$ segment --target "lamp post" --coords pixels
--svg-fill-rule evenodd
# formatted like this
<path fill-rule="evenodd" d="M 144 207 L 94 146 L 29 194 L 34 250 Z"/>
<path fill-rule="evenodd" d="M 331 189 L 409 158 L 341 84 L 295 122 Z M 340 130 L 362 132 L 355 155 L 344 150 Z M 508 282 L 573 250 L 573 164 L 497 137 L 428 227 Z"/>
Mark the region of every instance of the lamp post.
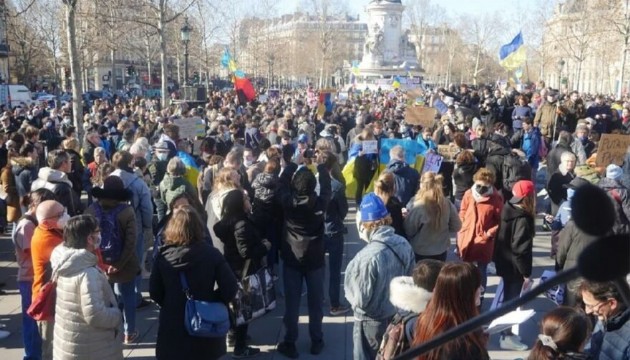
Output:
<path fill-rule="evenodd" d="M 188 84 L 188 56 L 189 58 L 188 50 L 188 46 L 190 39 L 190 34 L 192 30 L 188 22 L 188 17 L 185 17 L 183 26 L 180 30 L 181 39 L 185 47 L 184 50 L 184 76 L 184 84 Z"/>
<path fill-rule="evenodd" d="M 558 78 L 558 87 L 559 91 L 561 89 L 562 71 L 565 64 L 565 62 L 562 58 L 557 62 Z"/>

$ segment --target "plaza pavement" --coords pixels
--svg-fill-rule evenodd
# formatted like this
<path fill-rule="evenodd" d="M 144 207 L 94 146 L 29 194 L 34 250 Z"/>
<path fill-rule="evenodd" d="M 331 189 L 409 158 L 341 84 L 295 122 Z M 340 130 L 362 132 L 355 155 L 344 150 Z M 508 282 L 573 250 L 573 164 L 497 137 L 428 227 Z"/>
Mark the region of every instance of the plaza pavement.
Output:
<path fill-rule="evenodd" d="M 11 241 L 9 235 L 1 235 L 0 240 L 0 282 L 7 282 L 4 292 L 0 297 L 0 322 L 12 333 L 8 338 L 0 340 L 0 360 L 17 360 L 23 357 L 21 334 L 21 317 L 20 298 L 16 283 L 16 264 Z M 324 304 L 325 316 L 323 320 L 325 347 L 319 357 L 309 354 L 310 342 L 308 335 L 308 320 L 306 298 L 304 295 L 301 304 L 301 312 L 299 329 L 300 335 L 296 345 L 300 354 L 300 359 L 352 360 L 352 334 L 353 318 L 351 312 L 344 316 L 332 317 L 328 315 L 329 303 Z M 283 299 L 279 295 L 278 308 L 250 324 L 249 333 L 251 337 L 251 345 L 261 347 L 262 353 L 257 359 L 286 359 L 275 351 L 276 344 L 283 339 L 282 317 L 284 305 Z M 137 311 L 137 326 L 140 336 L 137 344 L 124 347 L 124 356 L 128 359 L 151 359 L 155 357 L 155 345 L 157 333 L 159 311 L 156 305 Z M 540 297 L 523 308 L 537 310 L 536 315 L 521 326 L 520 332 L 524 342 L 530 346 L 534 343 L 538 333 L 539 323 L 546 311 L 553 308 L 555 304 L 544 298 Z M 539 278 L 543 270 L 553 268 L 553 262 L 548 256 L 550 248 L 550 233 L 542 231 L 538 226 L 538 232 L 534 242 L 534 278 Z M 357 235 L 354 218 L 354 207 L 345 222 L 349 230 L 345 240 L 344 263 L 343 268 L 364 245 Z M 522 359 L 527 357 L 528 352 L 508 351 L 499 350 L 498 335 L 492 335 L 488 345 L 491 358 L 495 360 Z M 489 308 L 499 280 L 497 276 L 489 276 L 488 287 L 483 305 L 484 311 Z M 145 296 L 148 297 L 148 280 L 144 283 Z M 181 360 L 186 360 L 186 349 L 182 349 Z M 455 260 L 454 254 L 449 251 L 449 260 Z M 539 201 L 539 208 L 543 208 L 543 201 Z M 544 179 L 540 179 L 537 184 L 544 183 Z"/>

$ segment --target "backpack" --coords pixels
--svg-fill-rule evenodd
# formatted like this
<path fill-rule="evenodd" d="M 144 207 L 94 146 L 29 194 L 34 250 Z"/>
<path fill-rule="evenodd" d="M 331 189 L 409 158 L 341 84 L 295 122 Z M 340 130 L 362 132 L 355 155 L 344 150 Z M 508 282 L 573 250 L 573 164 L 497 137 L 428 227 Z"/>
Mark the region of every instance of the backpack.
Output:
<path fill-rule="evenodd" d="M 124 245 L 121 230 L 118 225 L 117 215 L 130 205 L 124 204 L 120 204 L 106 213 L 98 202 L 96 202 L 94 207 L 97 219 L 99 220 L 99 225 L 101 233 L 101 242 L 100 249 L 104 264 L 105 263 L 111 265 L 117 262 L 121 257 Z"/>
<path fill-rule="evenodd" d="M 517 154 L 512 152 L 504 156 L 502 167 L 503 188 L 507 191 L 511 191 L 513 185 L 520 180 L 531 180 L 531 166 L 527 160 L 522 158 Z"/>
<path fill-rule="evenodd" d="M 394 358 L 410 348 L 410 344 L 406 335 L 406 328 L 408 321 L 418 317 L 418 314 L 409 314 L 404 317 L 397 313 L 387 327 L 385 332 L 376 357 L 376 360 L 390 360 Z"/>

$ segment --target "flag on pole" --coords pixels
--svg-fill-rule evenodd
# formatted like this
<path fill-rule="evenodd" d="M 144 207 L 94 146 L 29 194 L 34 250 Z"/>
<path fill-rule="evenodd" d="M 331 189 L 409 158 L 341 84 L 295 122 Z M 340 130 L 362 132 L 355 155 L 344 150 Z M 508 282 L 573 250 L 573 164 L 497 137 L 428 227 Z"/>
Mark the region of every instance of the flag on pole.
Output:
<path fill-rule="evenodd" d="M 519 32 L 513 39 L 510 43 L 504 45 L 500 48 L 499 55 L 500 62 L 501 66 L 508 70 L 513 70 L 521 66 L 525 62 L 526 58 L 526 48 L 525 48 L 522 36 L 522 32 Z"/>
<path fill-rule="evenodd" d="M 333 108 L 331 93 L 330 91 L 320 91 L 319 95 L 317 113 L 318 115 L 323 116 L 326 111 L 331 112 L 332 112 Z"/>
<path fill-rule="evenodd" d="M 398 75 L 395 75 L 392 83 L 392 87 L 395 89 L 396 89 L 400 88 L 401 82 L 400 84 L 400 79 Z"/>
<path fill-rule="evenodd" d="M 351 71 L 353 75 L 358 76 L 360 75 L 359 62 L 358 60 L 353 60 L 352 62 L 352 66 Z"/>

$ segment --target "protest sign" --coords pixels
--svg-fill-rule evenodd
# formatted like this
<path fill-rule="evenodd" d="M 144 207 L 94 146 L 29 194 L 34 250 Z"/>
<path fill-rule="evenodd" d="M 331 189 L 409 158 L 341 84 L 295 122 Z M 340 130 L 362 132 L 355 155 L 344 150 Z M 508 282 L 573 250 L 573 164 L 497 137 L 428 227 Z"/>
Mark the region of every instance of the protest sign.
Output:
<path fill-rule="evenodd" d="M 414 165 L 416 162 L 416 156 L 420 150 L 420 146 L 415 140 L 405 139 L 380 139 L 380 147 L 379 162 L 382 164 L 388 164 L 390 160 L 389 154 L 391 149 L 395 146 L 401 146 L 405 151 L 405 162 L 410 165 Z"/>
<path fill-rule="evenodd" d="M 459 150 L 457 146 L 453 144 L 448 144 L 450 145 L 438 145 L 438 154 L 439 154 L 444 157 L 444 161 L 451 161 L 455 160 L 455 156 L 458 152 Z"/>
<path fill-rule="evenodd" d="M 260 94 L 259 96 L 258 94 L 258 101 L 261 103 L 266 103 L 268 99 L 268 95 L 264 94 Z"/>
<path fill-rule="evenodd" d="M 435 153 L 431 152 L 427 152 L 425 156 L 425 160 L 424 165 L 422 171 L 423 174 L 429 171 L 436 172 L 436 174 L 439 170 L 443 160 L 443 157 Z"/>
<path fill-rule="evenodd" d="M 186 118 L 178 118 L 174 120 L 174 124 L 179 127 L 179 134 L 180 138 L 196 139 L 194 137 L 201 137 L 205 136 L 205 125 L 202 119 L 198 117 L 190 117 Z"/>
<path fill-rule="evenodd" d="M 366 141 L 362 141 L 362 149 L 365 154 L 374 154 L 378 153 L 378 142 L 375 140 L 364 140 Z"/>
<path fill-rule="evenodd" d="M 338 104 L 342 104 L 340 105 L 346 104 L 346 103 L 348 99 L 348 93 L 346 92 L 342 92 L 338 93 L 338 98 L 337 100 Z"/>
<path fill-rule="evenodd" d="M 426 107 L 416 106 L 406 107 L 405 116 L 405 123 L 413 125 L 420 125 L 424 127 L 431 127 L 434 125 L 436 112 L 434 108 Z"/>
<path fill-rule="evenodd" d="M 627 150 L 630 145 L 630 135 L 608 134 L 603 134 L 600 139 L 597 150 L 596 165 L 599 167 L 604 167 L 610 164 L 622 165 Z"/>

